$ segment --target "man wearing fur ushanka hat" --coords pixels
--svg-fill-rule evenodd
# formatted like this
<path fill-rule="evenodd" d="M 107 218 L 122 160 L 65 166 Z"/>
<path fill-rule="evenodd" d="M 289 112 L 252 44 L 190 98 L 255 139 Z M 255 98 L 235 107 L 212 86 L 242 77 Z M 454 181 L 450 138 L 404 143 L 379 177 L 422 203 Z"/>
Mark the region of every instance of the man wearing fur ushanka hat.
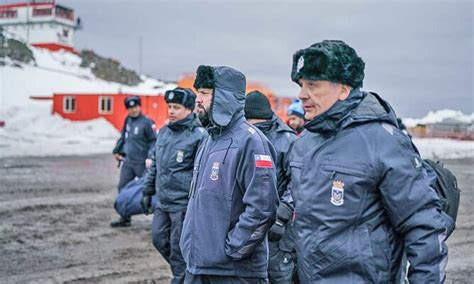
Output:
<path fill-rule="evenodd" d="M 410 140 L 398 127 L 395 113 L 389 104 L 376 94 L 362 91 L 365 64 L 353 48 L 342 41 L 334 40 L 324 40 L 296 52 L 293 58 L 291 79 L 300 86 L 299 98 L 302 102 L 307 120 L 306 129 L 295 142 L 288 163 L 291 173 L 291 189 L 294 200 L 296 216 L 298 273 L 302 283 L 399 283 L 403 271 L 402 257 L 405 252 L 410 263 L 408 278 L 411 283 L 439 283 L 444 281 L 448 253 L 445 240 L 452 227 L 452 219 L 442 212 L 438 196 L 430 186 L 434 177 L 430 168 L 426 167 Z"/>

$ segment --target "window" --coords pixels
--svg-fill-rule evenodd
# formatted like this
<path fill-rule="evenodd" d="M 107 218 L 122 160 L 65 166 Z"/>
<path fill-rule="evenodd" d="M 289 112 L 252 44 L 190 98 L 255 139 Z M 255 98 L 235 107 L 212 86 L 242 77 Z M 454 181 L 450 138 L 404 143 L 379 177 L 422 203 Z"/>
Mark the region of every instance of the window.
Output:
<path fill-rule="evenodd" d="M 65 96 L 63 99 L 63 111 L 66 113 L 74 113 L 76 110 L 76 98 L 73 96 Z"/>
<path fill-rule="evenodd" d="M 61 6 L 57 5 L 55 11 L 55 15 L 58 17 L 70 20 L 74 20 L 74 15 L 72 10 Z"/>
<path fill-rule="evenodd" d="M 102 114 L 112 114 L 113 112 L 113 98 L 110 96 L 100 96 L 99 99 L 99 113 Z"/>
<path fill-rule="evenodd" d="M 52 14 L 52 9 L 50 8 L 35 8 L 33 11 L 33 17 L 42 16 L 51 16 Z"/>
<path fill-rule="evenodd" d="M 17 10 L 1 10 L 0 13 L 0 18 L 17 18 Z"/>

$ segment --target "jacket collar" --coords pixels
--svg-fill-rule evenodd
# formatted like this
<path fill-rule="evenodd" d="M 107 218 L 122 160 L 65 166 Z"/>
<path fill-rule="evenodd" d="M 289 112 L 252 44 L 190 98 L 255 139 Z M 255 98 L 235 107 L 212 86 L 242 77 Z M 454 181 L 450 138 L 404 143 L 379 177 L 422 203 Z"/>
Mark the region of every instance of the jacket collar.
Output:
<path fill-rule="evenodd" d="M 174 131 L 180 131 L 186 129 L 192 129 L 196 126 L 196 115 L 193 113 L 191 113 L 191 114 L 184 118 L 184 119 L 177 121 L 173 123 L 168 124 L 167 127 Z"/>

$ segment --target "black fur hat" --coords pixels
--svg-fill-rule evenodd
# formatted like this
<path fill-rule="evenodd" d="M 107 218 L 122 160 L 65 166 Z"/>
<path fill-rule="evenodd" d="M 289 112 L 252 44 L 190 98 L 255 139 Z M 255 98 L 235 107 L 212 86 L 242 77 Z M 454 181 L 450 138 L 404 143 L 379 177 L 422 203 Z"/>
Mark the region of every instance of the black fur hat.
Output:
<path fill-rule="evenodd" d="M 364 72 L 365 63 L 357 54 L 354 49 L 342 41 L 336 40 L 324 40 L 324 41 L 316 43 L 305 49 L 297 51 L 293 56 L 293 63 L 291 77 L 293 81 L 299 84 L 299 79 L 316 80 L 325 80 L 345 84 L 355 88 L 359 88 L 363 86 Z"/>
<path fill-rule="evenodd" d="M 175 103 L 180 104 L 187 108 L 188 109 L 193 110 L 195 107 L 195 102 L 196 96 L 192 90 L 188 88 L 179 88 L 179 87 L 172 90 L 169 90 L 165 92 L 165 99 L 166 103 Z"/>
<path fill-rule="evenodd" d="M 124 104 L 127 109 L 130 108 L 137 106 L 141 106 L 141 98 L 138 96 L 129 96 L 124 99 Z"/>
<path fill-rule="evenodd" d="M 200 88 L 205 88 L 214 89 L 215 84 L 214 79 L 214 72 L 212 67 L 210 66 L 200 65 L 197 70 L 196 73 L 196 78 L 193 85 L 196 90 Z"/>

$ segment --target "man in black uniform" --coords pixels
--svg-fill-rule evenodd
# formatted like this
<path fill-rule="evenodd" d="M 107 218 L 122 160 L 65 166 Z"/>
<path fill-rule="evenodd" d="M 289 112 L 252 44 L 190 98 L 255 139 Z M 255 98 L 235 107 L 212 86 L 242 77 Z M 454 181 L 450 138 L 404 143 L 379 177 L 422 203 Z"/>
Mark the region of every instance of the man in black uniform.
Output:
<path fill-rule="evenodd" d="M 156 140 L 155 126 L 153 121 L 141 113 L 141 101 L 139 96 L 130 96 L 125 99 L 124 104 L 128 111 L 128 115 L 125 120 L 120 139 L 118 140 L 113 152 L 115 159 L 122 163 L 118 188 L 119 192 L 125 185 L 136 177 L 140 177 L 144 174 L 146 167 L 146 159 L 148 163 L 152 162 L 148 159 L 150 151 L 152 150 Z M 111 227 L 126 227 L 131 225 L 131 216 L 121 216 L 120 219 L 111 223 Z"/>
<path fill-rule="evenodd" d="M 183 222 L 188 202 L 188 196 L 192 178 L 194 161 L 197 150 L 202 140 L 207 137 L 207 133 L 200 123 L 197 115 L 193 113 L 196 95 L 189 89 L 178 88 L 166 92 L 165 100 L 168 105 L 168 117 L 169 123 L 161 128 L 157 136 L 157 141 L 152 154 L 152 164 L 146 176 L 143 192 L 142 206 L 146 215 L 151 212 L 151 201 L 156 192 L 159 194 L 154 212 L 152 227 L 152 238 L 154 246 L 170 265 L 173 275 L 172 283 L 183 283 L 186 269 L 186 264 L 182 256 L 179 245 Z"/>
<path fill-rule="evenodd" d="M 292 231 L 293 201 L 288 187 L 289 179 L 289 174 L 286 169 L 287 156 L 290 148 L 296 138 L 295 132 L 275 115 L 271 108 L 270 102 L 266 96 L 258 91 L 254 91 L 247 94 L 244 111 L 247 121 L 255 126 L 264 133 L 274 147 L 277 153 L 276 165 L 277 181 L 277 186 L 280 203 L 277 212 L 277 220 L 270 229 L 268 233 L 269 247 L 269 260 L 268 275 L 271 283 L 291 283 L 295 271 L 295 252 L 294 235 Z"/>

